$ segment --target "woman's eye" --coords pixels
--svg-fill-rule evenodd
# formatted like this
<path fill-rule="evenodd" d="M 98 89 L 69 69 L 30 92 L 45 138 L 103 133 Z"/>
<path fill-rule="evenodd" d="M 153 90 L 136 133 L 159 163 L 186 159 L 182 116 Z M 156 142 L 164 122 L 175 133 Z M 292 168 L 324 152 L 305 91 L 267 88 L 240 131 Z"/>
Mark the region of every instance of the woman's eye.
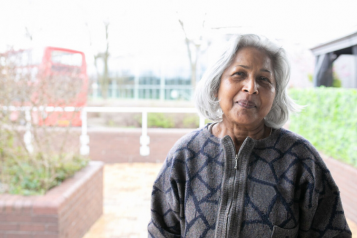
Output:
<path fill-rule="evenodd" d="M 237 75 L 238 76 L 244 76 L 244 73 L 242 72 L 237 72 L 233 74 L 233 76 Z"/>
<path fill-rule="evenodd" d="M 271 82 L 270 81 L 268 78 L 264 77 L 260 77 L 260 80 L 267 82 Z"/>

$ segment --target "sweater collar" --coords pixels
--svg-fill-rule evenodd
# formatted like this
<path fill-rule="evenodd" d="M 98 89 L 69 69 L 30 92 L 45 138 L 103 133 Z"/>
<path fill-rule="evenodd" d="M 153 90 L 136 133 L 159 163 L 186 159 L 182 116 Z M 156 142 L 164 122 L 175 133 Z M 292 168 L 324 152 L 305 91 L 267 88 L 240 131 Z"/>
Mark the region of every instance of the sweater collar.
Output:
<path fill-rule="evenodd" d="M 273 129 L 272 133 L 268 137 L 258 140 L 248 137 L 246 138 L 250 138 L 247 140 L 254 142 L 256 148 L 257 147 L 264 147 L 273 146 L 279 137 L 279 135 L 286 129 L 280 128 L 278 129 Z M 211 139 L 217 142 L 218 143 L 220 143 L 224 138 L 229 137 L 228 135 L 222 138 L 219 138 L 215 136 L 211 133 L 211 130 L 212 126 L 216 123 L 207 123 L 203 129 L 204 134 Z"/>

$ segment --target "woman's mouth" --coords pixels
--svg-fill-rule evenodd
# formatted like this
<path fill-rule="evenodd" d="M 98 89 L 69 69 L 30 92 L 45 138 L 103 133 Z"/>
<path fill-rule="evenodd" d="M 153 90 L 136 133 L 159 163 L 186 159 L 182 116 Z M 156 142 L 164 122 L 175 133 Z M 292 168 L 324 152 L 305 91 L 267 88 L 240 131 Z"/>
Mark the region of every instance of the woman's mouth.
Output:
<path fill-rule="evenodd" d="M 254 102 L 247 100 L 240 100 L 236 102 L 239 103 L 237 104 L 244 108 L 250 109 L 251 108 L 255 108 L 256 106 Z"/>

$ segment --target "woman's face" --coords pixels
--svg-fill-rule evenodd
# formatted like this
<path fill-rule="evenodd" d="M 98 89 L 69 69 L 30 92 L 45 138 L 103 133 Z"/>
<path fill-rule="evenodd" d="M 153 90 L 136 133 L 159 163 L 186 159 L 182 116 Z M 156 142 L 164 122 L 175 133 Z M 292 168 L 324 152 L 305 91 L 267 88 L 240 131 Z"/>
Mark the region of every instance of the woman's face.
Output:
<path fill-rule="evenodd" d="M 248 127 L 254 127 L 260 125 L 263 121 L 264 117 L 268 114 L 272 106 L 276 92 L 276 83 L 273 72 L 273 68 L 271 60 L 264 52 L 252 47 L 246 47 L 238 51 L 231 65 L 223 72 L 217 96 L 220 101 L 220 105 L 223 112 L 223 122 L 226 122 Z"/>

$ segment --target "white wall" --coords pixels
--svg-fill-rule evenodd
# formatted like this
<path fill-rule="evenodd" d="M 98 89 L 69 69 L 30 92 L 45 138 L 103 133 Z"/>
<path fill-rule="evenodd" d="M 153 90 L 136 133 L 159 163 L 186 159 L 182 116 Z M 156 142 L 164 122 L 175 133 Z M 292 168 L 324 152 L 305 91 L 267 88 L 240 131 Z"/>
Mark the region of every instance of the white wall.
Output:
<path fill-rule="evenodd" d="M 333 67 L 335 72 L 342 82 L 342 87 L 345 88 L 357 88 L 356 70 L 357 62 L 356 56 L 348 55 L 340 55 L 334 62 Z"/>

